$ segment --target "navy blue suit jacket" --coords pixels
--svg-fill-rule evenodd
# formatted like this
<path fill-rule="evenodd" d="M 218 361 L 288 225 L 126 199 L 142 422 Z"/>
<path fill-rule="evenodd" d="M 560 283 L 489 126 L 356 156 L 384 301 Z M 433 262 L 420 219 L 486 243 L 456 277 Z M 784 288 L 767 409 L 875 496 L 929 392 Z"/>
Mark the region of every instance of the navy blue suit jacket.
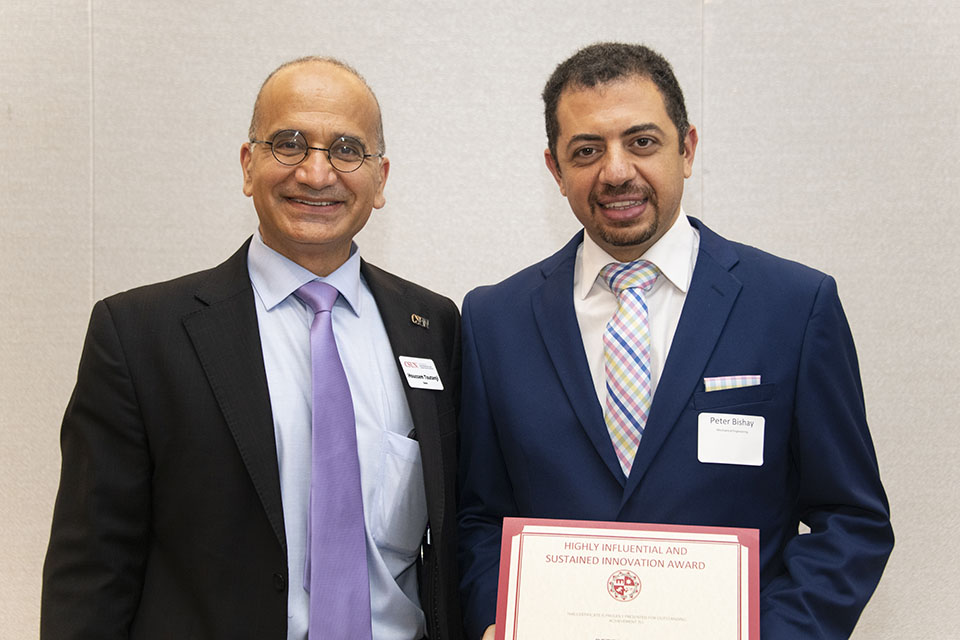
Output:
<path fill-rule="evenodd" d="M 459 518 L 461 593 L 468 636 L 477 637 L 494 621 L 502 516 L 649 522 L 758 528 L 760 532 L 761 630 L 764 638 L 847 638 L 877 584 L 893 544 L 888 508 L 867 423 L 855 349 L 831 276 L 720 237 L 693 218 L 700 235 L 700 248 L 689 290 L 629 479 L 622 476 L 591 378 L 573 305 L 574 262 L 582 231 L 556 254 L 499 284 L 471 291 L 463 302 L 463 374 Z M 697 422 L 701 411 L 764 416 L 763 465 L 702 464 L 697 458 Z M 761 374 L 761 385 L 705 393 L 703 377 Z M 811 527 L 809 534 L 797 535 L 800 521 Z"/>

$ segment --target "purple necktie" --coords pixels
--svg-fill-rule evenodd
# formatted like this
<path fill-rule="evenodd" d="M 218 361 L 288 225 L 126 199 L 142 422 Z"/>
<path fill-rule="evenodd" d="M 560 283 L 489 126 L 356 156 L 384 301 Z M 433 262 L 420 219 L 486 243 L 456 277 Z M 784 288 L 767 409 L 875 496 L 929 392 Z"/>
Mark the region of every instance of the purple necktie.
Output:
<path fill-rule="evenodd" d="M 300 287 L 294 294 L 315 312 L 310 334 L 313 396 L 311 485 L 304 587 L 310 592 L 309 640 L 371 640 L 371 616 L 362 497 L 354 411 L 349 386 L 338 352 L 333 330 L 331 311 L 339 295 L 338 290 L 329 284 L 313 281 Z"/>

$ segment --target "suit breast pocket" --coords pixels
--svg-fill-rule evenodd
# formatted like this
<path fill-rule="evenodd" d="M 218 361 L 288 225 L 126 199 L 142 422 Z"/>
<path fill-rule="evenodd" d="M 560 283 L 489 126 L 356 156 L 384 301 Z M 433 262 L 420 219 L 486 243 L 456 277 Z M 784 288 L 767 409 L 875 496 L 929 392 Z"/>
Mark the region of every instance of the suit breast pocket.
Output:
<path fill-rule="evenodd" d="M 694 408 L 699 411 L 718 409 L 735 406 L 766 402 L 774 397 L 776 389 L 776 383 L 763 383 L 763 384 L 709 392 L 703 391 L 695 392 L 693 400 Z"/>
<path fill-rule="evenodd" d="M 392 432 L 383 432 L 375 505 L 370 525 L 372 534 L 377 544 L 405 556 L 414 556 L 418 551 L 427 525 L 427 507 L 419 445 L 417 441 Z"/>

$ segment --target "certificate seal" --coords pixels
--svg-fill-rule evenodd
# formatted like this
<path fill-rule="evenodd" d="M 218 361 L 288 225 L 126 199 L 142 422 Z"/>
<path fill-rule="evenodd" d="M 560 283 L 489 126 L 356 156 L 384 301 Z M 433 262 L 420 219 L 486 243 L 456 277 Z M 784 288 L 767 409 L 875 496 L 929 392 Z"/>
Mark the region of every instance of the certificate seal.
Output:
<path fill-rule="evenodd" d="M 621 570 L 612 574 L 608 580 L 607 585 L 608 594 L 614 599 L 618 601 L 625 602 L 635 599 L 639 594 L 641 590 L 641 582 L 638 576 L 633 572 L 626 570 Z"/>

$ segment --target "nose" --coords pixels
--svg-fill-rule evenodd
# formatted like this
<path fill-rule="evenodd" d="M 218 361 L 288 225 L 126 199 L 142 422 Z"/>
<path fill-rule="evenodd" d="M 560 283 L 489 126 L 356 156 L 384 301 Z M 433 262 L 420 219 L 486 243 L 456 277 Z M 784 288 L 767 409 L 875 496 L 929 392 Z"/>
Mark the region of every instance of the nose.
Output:
<path fill-rule="evenodd" d="M 604 183 L 613 186 L 618 186 L 631 181 L 636 176 L 636 168 L 634 164 L 634 157 L 627 151 L 618 145 L 612 145 L 607 151 L 601 160 L 602 161 L 599 178 Z"/>
<path fill-rule="evenodd" d="M 296 168 L 295 175 L 298 182 L 318 190 L 336 183 L 339 178 L 338 172 L 333 168 L 325 151 L 310 150 L 305 158 Z"/>

